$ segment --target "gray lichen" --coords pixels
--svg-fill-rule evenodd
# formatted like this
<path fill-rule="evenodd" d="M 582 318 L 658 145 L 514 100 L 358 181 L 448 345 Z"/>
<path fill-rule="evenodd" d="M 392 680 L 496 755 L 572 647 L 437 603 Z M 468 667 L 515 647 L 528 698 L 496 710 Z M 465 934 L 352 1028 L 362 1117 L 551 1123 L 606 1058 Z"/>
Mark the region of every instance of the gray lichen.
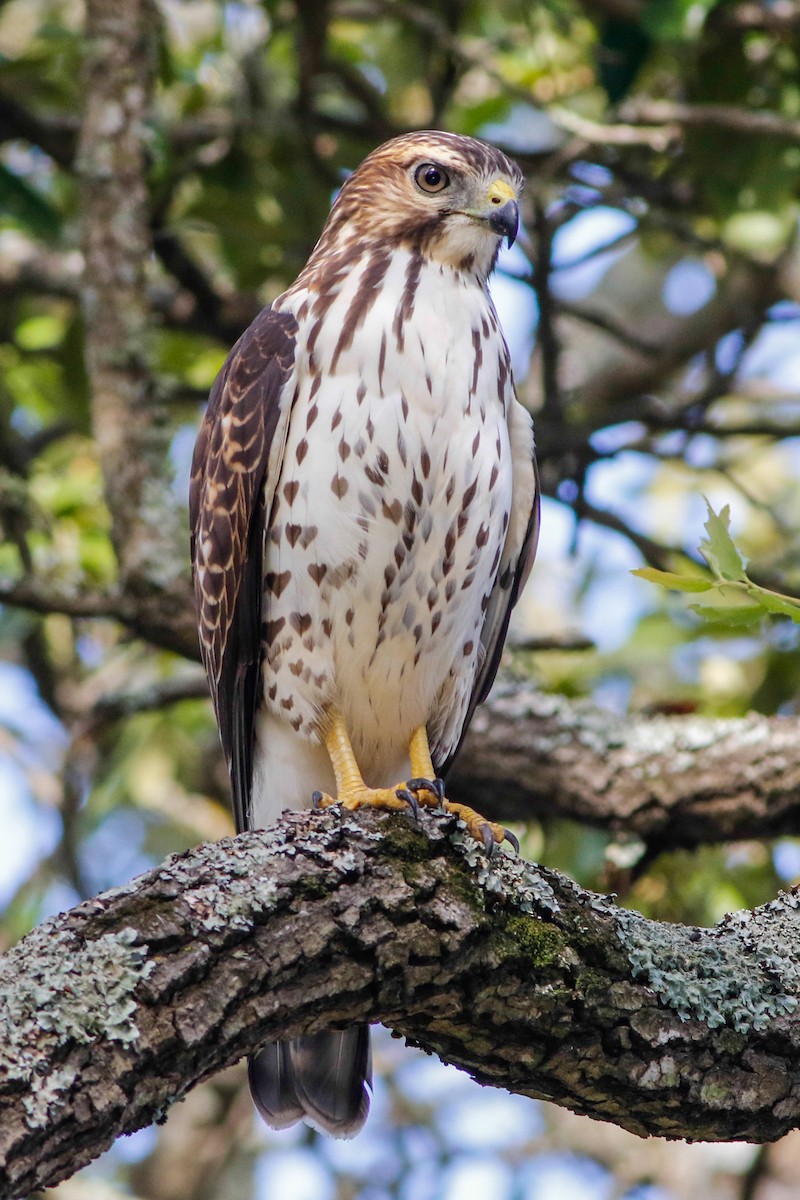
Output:
<path fill-rule="evenodd" d="M 59 930 L 56 917 L 37 927 L 18 948 L 10 950 L 0 964 L 0 1069 L 7 1079 L 20 1081 L 29 1089 L 24 1105 L 29 1126 L 34 1127 L 47 1121 L 50 1105 L 71 1086 L 75 1074 L 68 1063 L 48 1073 L 47 1064 L 53 1061 L 54 1046 L 72 1039 L 83 1044 L 99 1038 L 130 1044 L 140 1036 L 133 1019 L 137 1007 L 133 995 L 136 985 L 150 974 L 155 965 L 147 960 L 147 949 L 134 944 L 138 934 L 130 927 L 85 943 L 70 932 Z M 36 967 L 37 962 L 46 963 L 46 973 Z"/>
<path fill-rule="evenodd" d="M 486 892 L 502 895 L 513 903 L 522 913 L 532 914 L 542 911 L 554 913 L 560 909 L 553 889 L 534 864 L 529 863 L 502 847 L 497 848 L 490 859 L 483 850 L 467 831 L 465 823 L 459 820 L 457 829 L 450 836 L 450 841 L 459 851 L 475 877 L 478 884 Z"/>
<path fill-rule="evenodd" d="M 252 928 L 254 914 L 268 912 L 274 905 L 278 890 L 275 881 L 264 877 L 229 877 L 220 881 L 191 889 L 183 893 L 183 902 L 191 908 L 201 928 L 211 932 L 234 930 L 245 932 Z M 224 893 L 225 903 L 224 912 L 219 909 L 220 892 Z"/>
<path fill-rule="evenodd" d="M 52 1105 L 57 1104 L 70 1089 L 78 1073 L 77 1068 L 70 1066 L 53 1070 L 47 1077 L 32 1082 L 31 1089 L 23 1098 L 23 1105 L 28 1125 L 32 1128 L 40 1127 L 48 1121 Z"/>
<path fill-rule="evenodd" d="M 744 1036 L 767 1027 L 773 1020 L 796 1010 L 800 993 L 800 966 L 796 953 L 796 919 L 790 912 L 798 907 L 797 895 L 784 895 L 754 913 L 742 912 L 729 915 L 712 930 L 700 930 L 663 923 L 649 922 L 637 914 L 620 909 L 614 912 L 618 935 L 631 964 L 634 977 L 645 982 L 665 1005 L 674 1010 L 683 1020 L 700 1019 L 711 1029 L 727 1025 Z"/>
<path fill-rule="evenodd" d="M 720 745 L 726 738 L 735 737 L 739 746 L 775 743 L 782 735 L 759 713 L 736 719 L 684 718 L 677 720 L 672 717 L 638 719 L 620 718 L 585 701 L 567 701 L 564 697 L 537 692 L 534 686 L 523 680 L 507 680 L 496 685 L 489 703 L 474 719 L 474 730 L 484 733 L 496 716 L 509 721 L 529 721 L 534 717 L 538 723 L 531 734 L 538 755 L 552 755 L 575 741 L 593 754 L 603 757 L 614 751 L 619 752 L 619 764 L 625 767 L 627 759 L 631 769 L 641 777 L 650 777 L 650 759 L 654 773 L 678 774 L 695 767 L 697 753 Z M 793 747 L 794 730 L 788 729 L 783 736 Z"/>

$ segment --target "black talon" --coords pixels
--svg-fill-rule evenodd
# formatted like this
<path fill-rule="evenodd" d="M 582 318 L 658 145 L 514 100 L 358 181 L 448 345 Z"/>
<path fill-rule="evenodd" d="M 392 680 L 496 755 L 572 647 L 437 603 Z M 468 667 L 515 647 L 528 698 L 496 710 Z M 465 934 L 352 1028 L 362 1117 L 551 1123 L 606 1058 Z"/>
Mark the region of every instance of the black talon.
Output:
<path fill-rule="evenodd" d="M 488 823 L 484 823 L 481 827 L 481 836 L 486 853 L 489 858 L 493 856 L 496 844 L 492 831 Z"/>
<path fill-rule="evenodd" d="M 438 777 L 433 780 L 433 785 L 432 789 L 437 796 L 440 808 L 444 803 L 446 786 L 444 780 Z"/>
<path fill-rule="evenodd" d="M 413 793 L 406 788 L 398 788 L 395 793 L 398 798 L 408 803 L 413 813 L 416 822 L 418 823 L 420 814 L 420 806 Z"/>
<path fill-rule="evenodd" d="M 414 792 L 423 791 L 435 791 L 435 788 L 431 780 L 421 777 L 411 779 L 407 781 L 406 788 L 410 791 Z"/>
<path fill-rule="evenodd" d="M 323 798 L 323 793 L 317 790 L 313 792 L 311 798 L 313 810 L 319 810 L 320 805 Z"/>
<path fill-rule="evenodd" d="M 517 854 L 520 854 L 520 844 L 518 839 L 514 833 L 505 827 L 504 832 L 506 840 L 510 843 Z"/>

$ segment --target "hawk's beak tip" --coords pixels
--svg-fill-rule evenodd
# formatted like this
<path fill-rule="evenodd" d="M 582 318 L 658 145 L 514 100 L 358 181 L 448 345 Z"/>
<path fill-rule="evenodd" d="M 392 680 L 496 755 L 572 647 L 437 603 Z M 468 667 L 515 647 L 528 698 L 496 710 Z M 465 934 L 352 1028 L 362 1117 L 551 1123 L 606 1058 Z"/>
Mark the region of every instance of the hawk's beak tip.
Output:
<path fill-rule="evenodd" d="M 489 224 L 493 231 L 506 238 L 509 248 L 513 245 L 517 237 L 519 226 L 519 207 L 515 199 L 509 199 L 500 206 L 493 207 L 487 215 Z"/>

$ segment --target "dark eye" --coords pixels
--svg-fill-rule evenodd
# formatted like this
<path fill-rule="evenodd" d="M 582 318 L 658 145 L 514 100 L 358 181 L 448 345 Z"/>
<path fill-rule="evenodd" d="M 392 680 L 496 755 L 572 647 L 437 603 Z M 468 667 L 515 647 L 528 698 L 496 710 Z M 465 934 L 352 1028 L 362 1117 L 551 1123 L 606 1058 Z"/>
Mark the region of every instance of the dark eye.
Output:
<path fill-rule="evenodd" d="M 430 193 L 437 193 L 449 186 L 450 180 L 448 175 L 444 169 L 432 163 L 424 163 L 416 169 L 414 176 L 417 185 L 424 191 Z"/>

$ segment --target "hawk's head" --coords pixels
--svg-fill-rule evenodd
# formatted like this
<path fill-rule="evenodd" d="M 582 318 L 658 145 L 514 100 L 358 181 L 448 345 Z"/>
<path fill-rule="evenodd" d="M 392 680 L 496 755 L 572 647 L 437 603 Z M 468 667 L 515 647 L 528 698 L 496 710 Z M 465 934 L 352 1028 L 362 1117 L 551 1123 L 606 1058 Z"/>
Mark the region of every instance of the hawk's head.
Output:
<path fill-rule="evenodd" d="M 491 271 L 503 237 L 511 244 L 516 237 L 519 219 L 518 199 L 524 182 L 520 169 L 499 150 L 475 139 L 434 130 L 404 135 L 387 142 L 368 156 L 342 186 L 318 248 L 325 252 L 351 245 L 404 245 L 420 250 L 425 257 L 485 276 Z"/>

